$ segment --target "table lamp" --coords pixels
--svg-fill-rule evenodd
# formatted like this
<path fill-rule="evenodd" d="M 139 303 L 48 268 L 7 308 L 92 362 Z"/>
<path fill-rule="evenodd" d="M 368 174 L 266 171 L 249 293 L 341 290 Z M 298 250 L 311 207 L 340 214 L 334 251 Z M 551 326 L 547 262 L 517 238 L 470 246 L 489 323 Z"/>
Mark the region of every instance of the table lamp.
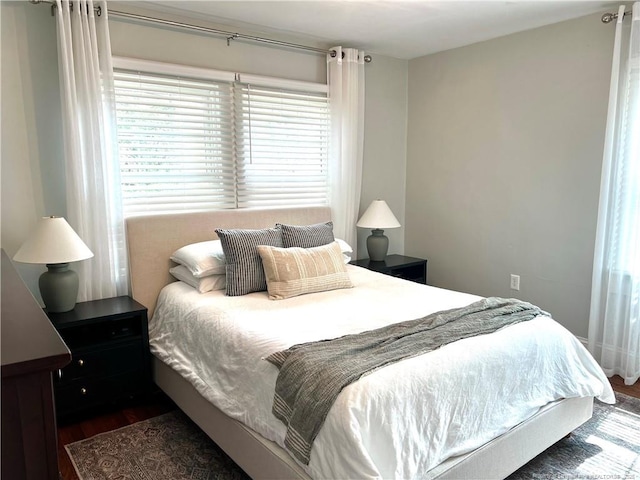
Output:
<path fill-rule="evenodd" d="M 79 284 L 78 277 L 75 271 L 69 269 L 69 262 L 79 261 L 93 257 L 93 254 L 63 217 L 41 217 L 34 231 L 22 245 L 13 258 L 16 262 L 36 264 L 46 264 L 48 270 L 39 277 L 39 287 L 43 301 L 48 312 L 64 312 L 72 310 L 76 305 Z"/>
<path fill-rule="evenodd" d="M 372 234 L 367 237 L 367 250 L 371 261 L 384 261 L 387 254 L 389 242 L 388 238 L 384 234 L 384 229 L 393 228 L 397 228 L 401 226 L 396 218 L 384 200 L 374 200 L 367 209 L 358 221 L 356 227 L 368 228 L 372 228 Z"/>

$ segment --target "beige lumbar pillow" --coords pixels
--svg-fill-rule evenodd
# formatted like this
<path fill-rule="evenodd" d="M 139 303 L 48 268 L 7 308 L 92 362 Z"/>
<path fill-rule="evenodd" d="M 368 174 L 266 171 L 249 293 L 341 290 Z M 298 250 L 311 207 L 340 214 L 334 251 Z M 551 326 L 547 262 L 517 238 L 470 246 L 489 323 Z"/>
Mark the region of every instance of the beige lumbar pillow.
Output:
<path fill-rule="evenodd" d="M 301 248 L 297 247 L 285 248 L 261 245 L 257 247 L 263 265 L 270 299 L 278 300 L 305 294 L 352 287 L 351 282 L 344 263 L 340 246 L 336 241 L 326 245 L 310 248 Z"/>

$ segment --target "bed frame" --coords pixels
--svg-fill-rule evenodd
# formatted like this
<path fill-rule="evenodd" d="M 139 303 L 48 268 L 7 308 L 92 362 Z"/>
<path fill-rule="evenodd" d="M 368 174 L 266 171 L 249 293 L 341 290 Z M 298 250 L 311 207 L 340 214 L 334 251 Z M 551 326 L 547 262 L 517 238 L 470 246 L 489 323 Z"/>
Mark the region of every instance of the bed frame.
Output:
<path fill-rule="evenodd" d="M 217 238 L 214 228 L 261 228 L 273 226 L 276 222 L 301 225 L 330 221 L 331 215 L 329 207 L 249 209 L 131 217 L 126 220 L 126 228 L 132 296 L 146 307 L 151 319 L 161 288 L 175 280 L 169 273 L 169 268 L 173 265 L 169 258 L 172 252 L 183 245 Z M 448 460 L 426 474 L 425 478 L 459 479 L 490 478 L 504 478 L 567 435 L 592 416 L 593 397 L 560 400 L 547 405 L 531 418 L 472 452 Z M 273 442 L 265 439 L 241 423 L 227 416 L 206 400 L 181 376 L 157 358 L 153 357 L 154 380 L 159 387 L 213 440 L 253 479 L 311 479 L 288 453 Z"/>

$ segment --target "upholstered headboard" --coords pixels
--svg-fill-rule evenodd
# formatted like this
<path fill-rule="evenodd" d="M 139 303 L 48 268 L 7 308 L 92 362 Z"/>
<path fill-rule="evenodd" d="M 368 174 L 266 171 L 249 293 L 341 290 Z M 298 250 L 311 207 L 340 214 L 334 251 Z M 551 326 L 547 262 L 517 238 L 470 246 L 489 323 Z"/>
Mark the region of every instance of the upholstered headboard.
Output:
<path fill-rule="evenodd" d="M 132 297 L 149 309 L 149 319 L 152 315 L 162 287 L 176 280 L 169 274 L 169 269 L 173 264 L 169 257 L 177 249 L 188 244 L 217 238 L 214 229 L 219 228 L 264 228 L 279 223 L 302 225 L 317 223 L 331 220 L 330 207 L 306 207 L 304 208 L 284 208 L 221 210 L 205 212 L 141 216 L 131 217 L 126 220 L 126 232 Z"/>

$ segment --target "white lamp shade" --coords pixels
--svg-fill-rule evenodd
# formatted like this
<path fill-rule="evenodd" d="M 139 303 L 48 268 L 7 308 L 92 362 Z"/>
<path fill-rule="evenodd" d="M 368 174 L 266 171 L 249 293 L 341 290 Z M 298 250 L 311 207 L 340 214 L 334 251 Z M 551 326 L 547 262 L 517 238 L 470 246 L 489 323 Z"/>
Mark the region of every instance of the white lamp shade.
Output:
<path fill-rule="evenodd" d="M 39 264 L 57 264 L 78 261 L 93 257 L 93 253 L 80 238 L 63 217 L 43 217 L 39 221 L 34 231 L 23 244 L 13 258 L 16 262 Z"/>
<path fill-rule="evenodd" d="M 401 226 L 400 224 L 384 200 L 374 200 L 370 205 L 362 216 L 358 221 L 356 225 L 358 227 L 376 229 L 382 229 L 397 228 Z"/>

